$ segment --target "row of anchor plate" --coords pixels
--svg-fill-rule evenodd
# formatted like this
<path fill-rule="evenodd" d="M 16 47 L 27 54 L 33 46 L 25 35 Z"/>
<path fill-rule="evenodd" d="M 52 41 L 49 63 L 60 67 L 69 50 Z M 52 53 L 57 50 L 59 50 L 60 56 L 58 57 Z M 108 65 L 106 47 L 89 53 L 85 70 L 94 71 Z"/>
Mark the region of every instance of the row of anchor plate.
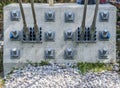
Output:
<path fill-rule="evenodd" d="M 47 12 L 45 12 L 45 16 L 43 17 L 45 17 L 45 21 L 48 22 L 55 22 L 55 12 L 51 10 Z M 65 16 L 64 14 L 65 18 L 64 16 L 65 22 L 74 22 L 75 18 L 75 13 L 74 13 L 70 11 L 69 12 L 65 12 Z M 20 12 L 19 10 L 12 10 L 11 13 L 11 21 L 19 21 L 21 17 Z M 101 22 L 104 21 L 102 22 L 107 21 L 109 20 L 109 12 L 107 11 L 101 11 L 99 14 L 99 18 Z"/>
<path fill-rule="evenodd" d="M 76 54 L 74 49 L 72 48 L 68 48 L 64 50 L 64 55 L 65 59 L 74 59 L 74 58 Z M 47 48 L 44 52 L 45 59 L 55 59 L 55 50 L 52 48 Z M 11 49 L 10 53 L 11 57 L 11 59 L 16 58 L 14 59 L 19 59 L 20 57 L 20 50 L 16 48 L 12 49 Z M 101 49 L 103 50 L 99 50 L 99 59 L 107 59 L 109 54 L 108 50 L 106 49 Z"/>
<path fill-rule="evenodd" d="M 64 40 L 67 41 L 65 40 L 70 40 L 74 41 L 75 40 L 77 42 L 96 42 L 97 38 L 97 33 L 98 35 L 97 31 L 91 32 L 93 31 L 89 29 L 91 28 L 86 28 L 84 32 L 82 32 L 80 27 L 79 26 L 75 32 L 73 32 L 73 31 L 69 29 L 65 31 L 64 32 Z M 43 42 L 43 33 L 42 28 L 39 28 L 39 30 L 36 34 L 34 28 L 29 28 L 29 32 L 27 36 L 22 30 L 22 32 L 18 31 L 11 31 L 10 34 L 10 39 L 14 41 L 15 40 L 22 40 L 24 42 Z M 55 41 L 55 35 L 56 37 L 55 33 L 56 34 L 54 31 L 50 30 L 44 33 L 45 39 L 44 37 L 45 41 Z M 108 40 L 110 39 L 110 35 L 109 31 L 105 30 L 100 32 L 99 33 L 99 39 L 102 40 Z"/>

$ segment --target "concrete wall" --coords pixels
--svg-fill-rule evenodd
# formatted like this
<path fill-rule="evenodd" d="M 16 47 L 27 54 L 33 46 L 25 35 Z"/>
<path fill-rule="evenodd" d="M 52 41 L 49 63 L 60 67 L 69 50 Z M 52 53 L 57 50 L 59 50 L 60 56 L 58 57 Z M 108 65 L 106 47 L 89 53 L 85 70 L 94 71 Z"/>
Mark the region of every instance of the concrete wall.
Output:
<path fill-rule="evenodd" d="M 53 42 L 47 42 L 43 39 L 43 43 L 24 43 L 20 41 L 11 41 L 9 37 L 10 32 L 14 30 L 19 30 L 21 31 L 23 27 L 22 19 L 19 21 L 11 21 L 10 18 L 10 12 L 13 10 L 20 10 L 19 5 L 17 4 L 11 4 L 4 7 L 4 63 L 4 74 L 7 74 L 12 68 L 13 67 L 17 67 L 17 65 L 22 66 L 20 65 L 26 63 L 27 60 L 34 62 L 40 62 L 41 60 L 45 60 L 44 55 L 44 50 L 49 47 L 55 49 L 55 59 L 51 59 L 47 61 L 58 63 L 68 63 L 87 62 L 98 62 L 98 61 L 107 63 L 116 61 L 116 8 L 113 6 L 108 4 L 104 5 L 100 5 L 99 8 L 96 25 L 97 35 L 97 39 L 96 43 L 77 43 L 74 41 L 64 41 L 64 31 L 68 29 L 70 29 L 73 31 L 75 31 L 79 26 L 80 28 L 82 20 L 83 14 L 83 5 L 73 4 L 56 4 L 52 7 L 48 7 L 50 6 L 47 4 L 35 4 L 35 8 L 37 20 L 39 27 L 42 27 L 43 31 L 43 33 L 49 30 L 51 30 L 55 31 L 55 41 Z M 27 23 L 29 27 L 33 27 L 33 19 L 32 15 L 31 6 L 30 4 L 23 4 L 25 12 Z M 86 27 L 88 27 L 91 25 L 93 18 L 94 13 L 95 5 L 88 5 L 86 23 Z M 73 60 L 65 60 L 64 57 L 64 50 L 69 47 L 72 47 L 75 51 L 75 56 Z M 66 23 L 64 20 L 64 14 L 66 11 L 70 11 L 75 13 L 75 21 L 72 23 Z M 55 11 L 55 22 L 45 22 L 44 13 L 50 10 Z M 105 29 L 109 31 L 111 35 L 111 37 L 109 41 L 100 41 L 99 38 L 99 32 L 105 30 Z M 108 11 L 109 13 L 109 21 L 107 22 L 100 22 L 99 19 L 99 12 L 101 12 L 102 11 Z M 18 59 L 12 59 L 10 56 L 10 50 L 14 48 L 16 48 L 20 49 L 20 58 Z M 109 52 L 108 59 L 99 59 L 99 50 L 104 49 L 102 48 L 107 48 Z M 44 39 L 44 35 L 43 38 Z"/>

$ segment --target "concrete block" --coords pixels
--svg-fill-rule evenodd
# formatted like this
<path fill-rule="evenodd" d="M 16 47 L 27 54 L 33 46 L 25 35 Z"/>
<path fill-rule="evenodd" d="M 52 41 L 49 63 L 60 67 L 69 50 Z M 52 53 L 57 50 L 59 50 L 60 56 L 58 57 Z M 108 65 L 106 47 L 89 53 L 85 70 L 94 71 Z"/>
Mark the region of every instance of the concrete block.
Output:
<path fill-rule="evenodd" d="M 64 36 L 65 30 L 66 32 L 69 28 L 72 32 L 76 32 L 77 28 L 81 26 L 83 14 L 83 10 L 84 6 L 82 5 L 70 3 L 72 4 L 68 4 L 66 3 L 60 4 L 55 4 L 54 6 L 50 6 L 47 4 L 39 4 L 35 3 L 35 9 L 38 26 L 42 28 L 42 33 L 44 33 L 49 30 L 51 30 L 55 32 L 55 37 L 54 42 L 44 40 L 45 36 L 46 35 L 42 35 L 43 40 L 41 41 L 43 42 L 29 42 L 15 41 L 11 41 L 9 37 L 10 32 L 13 31 L 23 31 L 23 22 L 21 18 L 19 21 L 11 21 L 10 16 L 11 11 L 16 10 L 20 10 L 19 5 L 20 4 L 11 4 L 4 7 L 4 54 L 4 58 L 3 62 L 4 66 L 4 74 L 6 74 L 10 71 L 12 67 L 16 67 L 17 65 L 22 66 L 22 64 L 25 64 L 27 60 L 34 62 L 41 62 L 42 60 L 46 60 L 53 63 L 65 63 L 90 62 L 98 62 L 98 61 L 106 63 L 115 62 L 116 60 L 116 8 L 110 4 L 100 5 L 99 4 L 99 8 L 97 16 L 96 27 L 96 42 L 88 42 L 78 43 L 75 41 L 65 41 Z M 30 4 L 23 4 L 25 15 L 26 20 L 28 27 L 32 27 L 32 29 L 34 25 L 32 13 Z M 90 27 L 91 24 L 93 19 L 95 7 L 95 5 L 88 5 L 87 11 L 86 22 L 86 27 Z M 76 54 L 74 55 L 74 59 L 68 60 L 67 61 L 64 57 L 64 51 L 69 47 L 76 51 Z M 104 30 L 108 30 L 111 36 L 109 40 L 107 41 L 100 41 L 99 38 L 99 32 L 104 31 Z M 55 55 L 54 59 L 45 59 L 44 52 L 47 48 L 51 48 L 55 50 Z M 18 59 L 11 59 L 10 52 L 11 49 L 15 48 L 16 46 L 20 51 L 20 58 Z M 45 15 L 45 13 L 51 11 L 55 12 L 55 20 L 51 22 L 46 22 Z M 99 13 L 103 11 L 105 11 L 109 12 L 109 21 L 100 21 L 99 18 Z M 107 48 L 109 53 L 107 59 L 99 59 L 99 50 L 102 50 L 103 48 Z M 64 16 L 66 12 L 70 12 L 74 13 L 74 22 L 65 22 L 65 20 Z"/>

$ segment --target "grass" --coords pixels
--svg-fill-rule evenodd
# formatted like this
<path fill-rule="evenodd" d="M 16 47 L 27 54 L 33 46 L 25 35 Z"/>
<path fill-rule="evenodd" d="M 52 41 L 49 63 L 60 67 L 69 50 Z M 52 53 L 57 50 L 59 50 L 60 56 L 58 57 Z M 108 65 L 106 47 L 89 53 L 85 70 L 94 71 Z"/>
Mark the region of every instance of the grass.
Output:
<path fill-rule="evenodd" d="M 101 63 L 100 62 L 94 63 L 88 63 L 78 62 L 80 63 L 76 63 L 78 64 L 72 67 L 77 67 L 79 69 L 80 73 L 85 74 L 83 73 L 92 72 L 97 72 L 108 71 L 112 71 L 112 65 L 111 64 Z M 36 66 L 40 66 L 49 65 L 49 62 L 47 61 L 42 61 L 39 63 L 34 63 L 31 61 L 27 61 L 28 63 L 29 64 L 36 67 Z"/>
<path fill-rule="evenodd" d="M 77 63 L 77 66 L 80 71 L 80 73 L 85 74 L 83 73 L 92 72 L 98 72 L 107 71 L 105 70 L 110 71 L 112 70 L 112 66 L 110 64 L 100 63 L 99 62 L 95 63 L 84 63 L 80 62 L 82 63 Z"/>
<path fill-rule="evenodd" d="M 31 65 L 36 67 L 37 66 L 41 66 L 48 65 L 51 64 L 47 61 L 36 62 L 34 63 L 31 61 L 27 60 L 27 63 Z"/>
<path fill-rule="evenodd" d="M 41 61 L 39 64 L 40 66 L 49 65 L 49 62 L 47 61 Z"/>
<path fill-rule="evenodd" d="M 13 70 L 18 70 L 20 68 L 13 67 L 12 70 L 7 74 L 9 75 L 13 73 L 15 71 Z"/>
<path fill-rule="evenodd" d="M 28 62 L 26 63 L 36 67 L 39 66 L 49 65 L 50 63 L 47 61 L 42 61 L 39 63 L 35 62 L 37 63 L 33 63 L 32 61 L 27 60 L 26 62 Z M 9 79 L 9 75 L 13 73 L 15 71 L 13 70 L 18 70 L 18 69 L 22 70 L 22 68 L 19 68 L 13 67 L 11 71 L 7 74 Z"/>

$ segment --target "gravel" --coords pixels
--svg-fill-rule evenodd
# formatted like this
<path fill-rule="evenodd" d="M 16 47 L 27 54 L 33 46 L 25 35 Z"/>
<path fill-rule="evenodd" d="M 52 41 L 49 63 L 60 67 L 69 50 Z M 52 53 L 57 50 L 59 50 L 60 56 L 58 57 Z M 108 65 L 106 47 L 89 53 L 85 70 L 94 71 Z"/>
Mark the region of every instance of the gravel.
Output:
<path fill-rule="evenodd" d="M 80 74 L 78 69 L 76 68 L 72 68 L 69 66 L 65 68 L 62 68 L 64 67 L 56 64 L 52 64 L 54 65 L 42 66 L 38 66 L 36 67 L 29 65 L 21 69 L 15 70 L 14 69 L 13 73 L 3 79 L 5 79 L 5 84 L 4 88 L 120 88 L 120 74 L 114 71 L 105 71 L 100 73 L 96 73 L 90 72 L 83 75 L 84 74 Z"/>

